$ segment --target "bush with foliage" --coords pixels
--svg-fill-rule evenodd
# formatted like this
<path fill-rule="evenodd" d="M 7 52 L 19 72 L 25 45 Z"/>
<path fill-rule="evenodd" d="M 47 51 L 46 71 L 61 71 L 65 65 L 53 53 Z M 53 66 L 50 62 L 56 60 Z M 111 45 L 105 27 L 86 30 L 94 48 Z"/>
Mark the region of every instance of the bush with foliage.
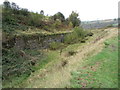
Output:
<path fill-rule="evenodd" d="M 52 17 L 55 22 L 58 18 L 61 22 L 63 22 L 65 21 L 65 16 L 60 12 L 57 13 Z"/>
<path fill-rule="evenodd" d="M 69 44 L 71 44 L 77 41 L 78 38 L 77 35 L 73 34 L 73 33 L 66 35 L 64 39 L 64 43 Z"/>
<path fill-rule="evenodd" d="M 79 27 L 75 27 L 73 32 L 74 34 L 75 35 L 76 35 L 81 38 L 83 39 L 87 33 L 84 29 Z"/>
<path fill-rule="evenodd" d="M 87 32 L 83 30 L 83 29 L 79 27 L 75 27 L 73 32 L 70 34 L 66 35 L 64 39 L 64 43 L 69 44 L 74 43 L 80 41 L 84 39 L 87 33 Z"/>
<path fill-rule="evenodd" d="M 67 20 L 68 22 L 72 22 L 73 27 L 80 26 L 81 21 L 80 21 L 79 17 L 78 19 L 79 14 L 73 11 L 72 12 L 70 16 L 69 16 Z"/>

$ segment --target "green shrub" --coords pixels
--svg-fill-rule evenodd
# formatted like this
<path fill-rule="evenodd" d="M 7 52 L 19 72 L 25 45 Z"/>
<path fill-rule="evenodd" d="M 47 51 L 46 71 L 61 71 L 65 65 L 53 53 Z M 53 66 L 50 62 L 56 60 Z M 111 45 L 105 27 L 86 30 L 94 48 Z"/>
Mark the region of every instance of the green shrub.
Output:
<path fill-rule="evenodd" d="M 67 34 L 69 35 L 65 36 L 64 41 L 64 43 L 69 44 L 76 42 L 78 38 L 77 35 L 76 35 L 72 33 L 73 34 Z"/>
<path fill-rule="evenodd" d="M 106 40 L 104 43 L 107 47 L 109 44 Z"/>
<path fill-rule="evenodd" d="M 71 43 L 75 43 L 79 41 L 82 41 L 86 35 L 86 30 L 85 32 L 82 28 L 78 27 L 75 27 L 73 32 L 70 34 L 66 35 L 64 39 L 64 43 L 71 44 Z"/>
<path fill-rule="evenodd" d="M 55 42 L 50 43 L 49 47 L 52 51 L 53 50 L 59 49 L 63 47 L 63 43 L 57 42 L 53 41 Z"/>
<path fill-rule="evenodd" d="M 79 37 L 84 38 L 86 34 L 86 30 L 85 32 L 84 29 L 79 27 L 75 27 L 74 29 L 74 33 L 73 31 L 74 35 L 77 35 Z"/>
<path fill-rule="evenodd" d="M 107 48 L 109 45 L 110 44 L 106 41 L 103 43 L 105 44 L 105 48 Z"/>

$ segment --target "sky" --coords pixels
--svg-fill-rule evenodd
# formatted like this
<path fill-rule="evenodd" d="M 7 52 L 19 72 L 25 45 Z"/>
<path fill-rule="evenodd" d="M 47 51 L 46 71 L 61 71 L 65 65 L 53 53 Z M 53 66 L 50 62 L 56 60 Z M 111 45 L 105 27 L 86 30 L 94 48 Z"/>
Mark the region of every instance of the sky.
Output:
<path fill-rule="evenodd" d="M 113 19 L 118 17 L 118 4 L 119 0 L 9 0 L 7 1 L 14 2 L 22 8 L 26 8 L 30 11 L 38 12 L 38 13 L 42 10 L 44 10 L 45 15 L 49 14 L 47 15 L 51 16 L 49 15 L 54 15 L 55 13 L 60 12 L 64 14 L 65 18 L 66 18 L 70 15 L 72 11 L 77 11 L 75 12 L 79 13 L 79 19 L 80 17 L 81 21 L 85 21 L 100 20 L 109 19 Z M 0 4 L 2 4 L 4 1 L 5 0 L 0 0 Z"/>

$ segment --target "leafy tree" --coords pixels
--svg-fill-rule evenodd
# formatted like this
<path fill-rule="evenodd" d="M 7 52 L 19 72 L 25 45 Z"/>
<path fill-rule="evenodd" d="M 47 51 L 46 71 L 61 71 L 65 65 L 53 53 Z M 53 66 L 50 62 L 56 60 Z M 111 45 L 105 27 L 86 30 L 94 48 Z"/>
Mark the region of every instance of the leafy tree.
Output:
<path fill-rule="evenodd" d="M 65 21 L 65 19 L 64 15 L 60 12 L 56 13 L 53 17 L 54 21 L 55 20 L 59 19 L 62 23 L 63 22 Z"/>
<path fill-rule="evenodd" d="M 68 22 L 72 22 L 73 26 L 73 27 L 78 26 L 79 26 L 81 22 L 79 18 L 78 19 L 79 14 L 73 11 L 72 12 L 68 19 Z"/>
<path fill-rule="evenodd" d="M 6 0 L 6 1 L 3 2 L 4 6 L 4 8 L 8 9 L 11 8 L 10 2 Z"/>

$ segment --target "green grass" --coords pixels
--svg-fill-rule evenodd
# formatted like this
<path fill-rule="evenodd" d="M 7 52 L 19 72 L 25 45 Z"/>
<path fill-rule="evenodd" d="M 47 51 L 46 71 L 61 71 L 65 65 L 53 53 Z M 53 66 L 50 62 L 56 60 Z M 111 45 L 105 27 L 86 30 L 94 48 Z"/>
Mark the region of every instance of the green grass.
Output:
<path fill-rule="evenodd" d="M 84 64 L 83 64 L 82 68 L 78 69 L 78 71 L 75 71 L 71 73 L 72 77 L 71 82 L 71 86 L 69 87 L 76 88 L 80 88 L 84 87 L 89 88 L 118 88 L 118 38 L 115 37 L 115 38 L 110 39 L 105 42 L 105 46 L 103 50 L 101 52 L 94 56 L 89 58 L 90 59 L 85 60 Z M 107 45 L 106 43 L 107 41 Z"/>
<path fill-rule="evenodd" d="M 45 68 L 47 65 L 48 64 L 51 62 L 54 62 L 58 60 L 59 54 L 57 51 L 49 51 L 48 53 L 47 51 L 45 57 L 42 58 L 35 67 L 32 68 L 35 70 L 35 71 L 41 69 Z"/>
<path fill-rule="evenodd" d="M 118 33 L 118 41 L 119 39 L 118 43 L 119 41 L 118 46 L 118 50 L 119 54 L 118 52 L 118 58 L 120 58 L 120 33 Z M 118 85 L 120 85 L 120 61 L 118 61 L 118 72 L 119 70 L 118 77 L 118 81 L 119 79 Z M 118 28 L 118 30 L 119 30 L 119 29 Z M 120 89 L 120 86 L 119 87 Z"/>

